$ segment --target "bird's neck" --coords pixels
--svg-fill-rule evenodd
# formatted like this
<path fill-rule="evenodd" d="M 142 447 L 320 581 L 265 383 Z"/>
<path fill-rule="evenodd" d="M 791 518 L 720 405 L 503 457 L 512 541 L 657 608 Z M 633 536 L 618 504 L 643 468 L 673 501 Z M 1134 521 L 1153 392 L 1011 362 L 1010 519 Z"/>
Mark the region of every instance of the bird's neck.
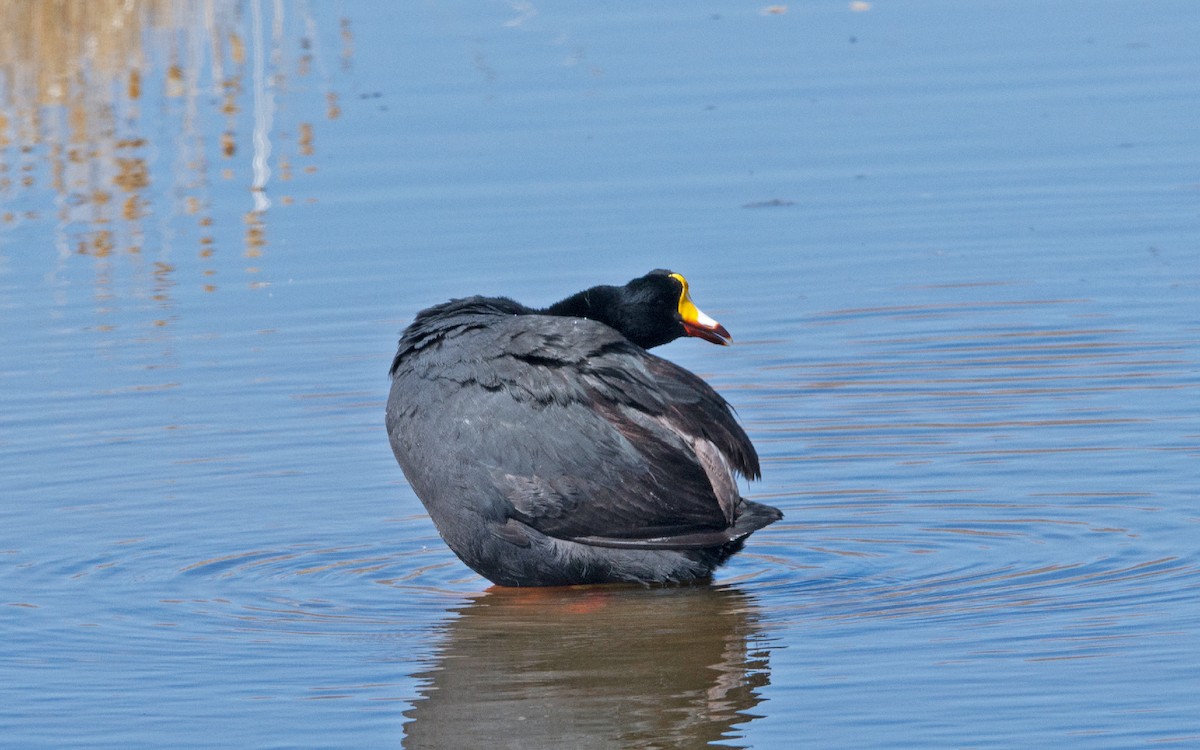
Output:
<path fill-rule="evenodd" d="M 598 286 L 574 294 L 542 310 L 543 314 L 567 317 L 580 317 L 598 321 L 612 326 L 616 322 L 611 314 L 616 308 L 614 304 L 616 288 L 607 286 Z"/>

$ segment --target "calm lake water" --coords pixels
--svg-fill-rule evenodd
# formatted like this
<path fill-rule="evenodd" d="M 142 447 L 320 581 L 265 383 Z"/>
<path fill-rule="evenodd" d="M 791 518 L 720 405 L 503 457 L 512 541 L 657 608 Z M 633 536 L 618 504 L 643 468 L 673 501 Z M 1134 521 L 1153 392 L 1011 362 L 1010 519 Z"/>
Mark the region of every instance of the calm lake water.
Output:
<path fill-rule="evenodd" d="M 0 3 L 0 745 L 7 747 L 755 747 L 1200 747 L 1200 6 L 1179 1 L 679 3 L 657 5 L 217 2 Z M 659 351 L 704 376 L 731 400 L 765 460 L 764 479 L 746 492 L 786 511 L 706 588 L 518 591 L 491 590 L 444 547 L 392 458 L 381 422 L 397 333 L 419 309 L 453 296 L 492 292 L 543 305 L 594 283 L 620 283 L 658 266 L 687 274 L 697 303 L 734 333 L 730 349 L 685 339 Z"/>

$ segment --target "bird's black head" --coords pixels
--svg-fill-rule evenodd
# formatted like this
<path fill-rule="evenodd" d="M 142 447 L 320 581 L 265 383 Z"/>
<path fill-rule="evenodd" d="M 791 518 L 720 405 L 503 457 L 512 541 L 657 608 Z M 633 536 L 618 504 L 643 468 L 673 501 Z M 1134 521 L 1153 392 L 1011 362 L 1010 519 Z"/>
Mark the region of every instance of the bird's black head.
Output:
<path fill-rule="evenodd" d="M 580 292 L 546 309 L 549 314 L 580 316 L 603 322 L 621 333 L 632 342 L 646 349 L 664 344 L 684 336 L 692 336 L 726 346 L 731 340 L 728 330 L 698 309 L 691 300 L 686 279 L 682 275 L 663 269 L 657 269 L 620 287 L 602 286 Z"/>

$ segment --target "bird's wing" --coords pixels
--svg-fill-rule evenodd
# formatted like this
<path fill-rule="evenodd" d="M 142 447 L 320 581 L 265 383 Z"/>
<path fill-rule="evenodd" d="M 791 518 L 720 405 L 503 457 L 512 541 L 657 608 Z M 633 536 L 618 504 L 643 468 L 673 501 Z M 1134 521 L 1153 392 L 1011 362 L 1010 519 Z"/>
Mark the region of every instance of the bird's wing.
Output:
<path fill-rule="evenodd" d="M 631 344 L 609 327 L 588 320 L 537 316 L 515 316 L 457 333 L 449 346 L 429 347 L 399 370 L 393 388 L 415 386 L 437 403 L 417 404 L 407 428 L 427 433 L 426 448 L 437 455 L 424 458 L 433 474 L 446 480 L 430 492 L 485 492 L 494 520 L 515 520 L 549 536 L 614 546 L 679 547 L 708 546 L 728 540 L 739 500 L 734 474 L 758 476 L 757 456 L 726 402 L 698 377 Z"/>

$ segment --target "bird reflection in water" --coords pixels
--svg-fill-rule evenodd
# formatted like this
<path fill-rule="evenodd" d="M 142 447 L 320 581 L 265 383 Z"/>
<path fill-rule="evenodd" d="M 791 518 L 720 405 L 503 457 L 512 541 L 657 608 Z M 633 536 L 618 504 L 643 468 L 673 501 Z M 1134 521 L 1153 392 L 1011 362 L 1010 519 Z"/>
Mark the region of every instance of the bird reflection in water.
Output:
<path fill-rule="evenodd" d="M 444 625 L 444 635 L 430 668 L 414 676 L 423 681 L 419 698 L 406 714 L 404 748 L 629 748 L 700 747 L 723 740 L 737 746 L 738 726 L 755 718 L 750 712 L 760 701 L 759 690 L 769 682 L 768 645 L 753 598 L 735 589 L 716 587 L 638 588 L 492 589 L 474 598 Z"/>

